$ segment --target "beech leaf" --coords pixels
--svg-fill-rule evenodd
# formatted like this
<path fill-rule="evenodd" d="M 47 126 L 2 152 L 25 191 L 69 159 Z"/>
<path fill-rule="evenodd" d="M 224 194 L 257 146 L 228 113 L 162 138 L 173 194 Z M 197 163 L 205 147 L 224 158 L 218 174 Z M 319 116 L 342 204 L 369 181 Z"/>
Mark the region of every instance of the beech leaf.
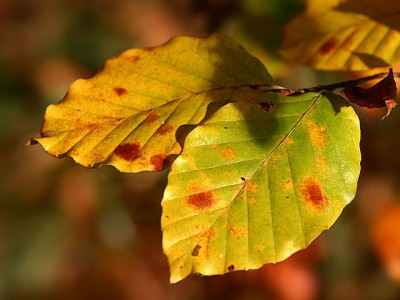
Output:
<path fill-rule="evenodd" d="M 257 86 L 271 84 L 271 78 L 262 63 L 245 51 L 231 39 L 221 34 L 215 34 L 207 38 L 178 37 L 159 47 L 128 50 L 119 56 L 108 61 L 100 72 L 90 79 L 80 79 L 73 83 L 66 96 L 59 104 L 51 105 L 47 108 L 40 138 L 31 139 L 31 144 L 39 142 L 47 152 L 57 157 L 69 156 L 81 165 L 89 167 L 104 165 L 111 165 L 123 172 L 137 172 L 145 170 L 163 170 L 166 166 L 166 159 L 173 154 L 178 154 L 182 151 L 180 145 L 185 135 L 185 130 L 177 130 L 183 125 L 197 125 L 205 116 L 210 103 L 222 103 L 240 101 L 248 101 L 264 93 Z"/>
<path fill-rule="evenodd" d="M 388 110 L 386 115 L 383 117 L 386 117 L 390 114 L 392 110 L 397 104 L 396 98 L 397 90 L 396 83 L 394 78 L 392 69 L 390 69 L 388 76 L 383 79 L 373 86 L 367 89 L 360 87 L 355 86 L 353 87 L 346 87 L 343 91 L 349 101 L 362 107 L 371 108 L 378 108 L 386 106 Z"/>
<path fill-rule="evenodd" d="M 371 68 L 391 66 L 400 60 L 400 7 L 398 0 L 388 0 L 383 2 L 366 0 L 308 0 L 306 11 L 294 18 L 287 26 L 285 30 L 285 37 L 279 52 L 286 58 L 299 63 L 306 64 L 325 70 L 367 70 Z"/>
<path fill-rule="evenodd" d="M 197 127 L 187 136 L 182 153 L 173 163 L 162 202 L 163 210 L 162 218 L 163 248 L 168 258 L 171 272 L 171 282 L 176 282 L 193 273 L 210 275 L 258 268 L 265 264 L 281 261 L 297 251 L 306 247 L 323 231 L 331 227 L 346 206 L 355 195 L 360 168 L 360 131 L 358 118 L 353 109 L 342 97 L 331 93 L 307 93 L 302 95 L 290 97 L 269 94 L 263 96 L 262 104 L 239 102 L 225 105 L 203 124 Z"/>

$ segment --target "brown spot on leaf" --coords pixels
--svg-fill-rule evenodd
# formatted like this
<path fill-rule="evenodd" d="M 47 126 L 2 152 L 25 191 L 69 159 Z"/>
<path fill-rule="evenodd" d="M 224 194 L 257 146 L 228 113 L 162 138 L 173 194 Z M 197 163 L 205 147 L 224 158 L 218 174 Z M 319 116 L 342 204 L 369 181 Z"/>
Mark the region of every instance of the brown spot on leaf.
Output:
<path fill-rule="evenodd" d="M 126 161 L 130 161 L 136 158 L 139 153 L 141 148 L 139 144 L 137 143 L 126 143 L 118 146 L 114 151 L 115 154 L 120 158 Z"/>
<path fill-rule="evenodd" d="M 335 38 L 331 38 L 322 45 L 319 49 L 319 53 L 322 55 L 327 55 L 333 52 L 337 47 L 339 43 L 339 40 Z"/>
<path fill-rule="evenodd" d="M 327 205 L 328 200 L 326 196 L 323 192 L 320 183 L 315 179 L 310 177 L 303 180 L 303 181 L 300 185 L 300 191 L 303 199 L 314 208 L 318 210 L 323 210 Z"/>
<path fill-rule="evenodd" d="M 262 103 L 257 103 L 258 108 L 261 110 L 265 112 L 269 112 L 270 110 L 276 106 L 276 104 L 274 103 L 270 103 L 264 102 Z"/>
<path fill-rule="evenodd" d="M 199 254 L 199 252 L 202 247 L 203 246 L 197 245 L 196 245 L 191 254 L 193 256 L 198 256 Z"/>
<path fill-rule="evenodd" d="M 153 123 L 161 117 L 157 114 L 158 113 L 152 112 L 153 113 L 149 114 L 145 120 L 145 121 L 147 124 L 151 124 Z"/>
<path fill-rule="evenodd" d="M 230 271 L 231 272 L 235 270 L 235 266 L 233 264 L 228 267 L 228 271 Z"/>
<path fill-rule="evenodd" d="M 154 170 L 158 171 L 163 170 L 165 158 L 167 157 L 167 155 L 161 154 L 157 155 L 155 155 L 150 158 L 150 163 L 153 165 L 154 169 Z"/>
<path fill-rule="evenodd" d="M 229 227 L 228 230 L 231 235 L 237 239 L 239 239 L 244 236 L 244 229 L 236 225 L 233 225 Z"/>
<path fill-rule="evenodd" d="M 327 142 L 328 141 L 326 132 L 327 130 L 326 128 L 318 125 L 314 122 L 310 120 L 307 120 L 306 123 L 308 135 L 313 146 L 320 148 L 326 146 Z"/>
<path fill-rule="evenodd" d="M 213 206 L 216 200 L 215 197 L 214 192 L 210 191 L 202 191 L 200 190 L 205 189 L 197 185 L 192 185 L 189 190 L 191 194 L 188 196 L 187 200 L 188 204 L 197 210 L 203 211 L 208 209 Z"/>
<path fill-rule="evenodd" d="M 165 135 L 173 130 L 173 126 L 172 126 L 168 124 L 164 124 L 160 126 L 156 132 L 157 134 L 161 135 Z"/>
<path fill-rule="evenodd" d="M 116 87 L 113 89 L 115 93 L 119 96 L 122 96 L 126 94 L 127 92 L 127 90 L 121 87 Z"/>

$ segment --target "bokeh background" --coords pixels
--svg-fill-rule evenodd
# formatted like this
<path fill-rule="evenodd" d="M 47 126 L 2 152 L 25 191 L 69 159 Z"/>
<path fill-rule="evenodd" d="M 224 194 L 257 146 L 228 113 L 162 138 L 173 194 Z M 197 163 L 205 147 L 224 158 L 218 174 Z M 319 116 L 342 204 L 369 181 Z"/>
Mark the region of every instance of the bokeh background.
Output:
<path fill-rule="evenodd" d="M 364 75 L 351 73 L 326 73 L 283 61 L 275 54 L 282 38 L 284 25 L 305 5 L 298 0 L 22 0 L 0 0 L 0 290 L 0 299 L 42 300 L 47 299 L 96 300 L 169 299 L 173 300 L 200 299 L 281 299 L 285 300 L 336 299 L 400 299 L 400 210 L 399 206 L 400 166 L 400 112 L 396 110 L 382 122 L 383 110 L 358 110 L 362 123 L 362 170 L 357 197 L 347 208 L 331 230 L 322 234 L 309 248 L 294 255 L 285 262 L 248 272 L 240 271 L 223 276 L 202 277 L 194 276 L 170 286 L 167 261 L 161 250 L 160 203 L 168 172 L 131 174 L 120 174 L 112 168 L 86 169 L 67 159 L 60 160 L 46 154 L 40 146 L 25 146 L 29 138 L 38 136 L 45 107 L 60 100 L 74 79 L 92 76 L 109 58 L 129 48 L 159 45 L 175 35 L 204 36 L 214 31 L 224 32 L 232 36 L 248 50 L 261 59 L 279 84 L 292 88 L 312 86 Z"/>

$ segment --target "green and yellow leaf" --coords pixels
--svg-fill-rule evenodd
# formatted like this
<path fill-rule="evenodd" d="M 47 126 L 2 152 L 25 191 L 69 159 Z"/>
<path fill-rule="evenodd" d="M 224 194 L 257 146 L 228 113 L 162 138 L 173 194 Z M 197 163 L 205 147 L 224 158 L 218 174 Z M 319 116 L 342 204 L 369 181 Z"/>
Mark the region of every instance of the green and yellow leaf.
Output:
<path fill-rule="evenodd" d="M 366 0 L 308 0 L 308 7 L 306 11 L 292 20 L 286 28 L 285 37 L 280 52 L 283 56 L 289 60 L 326 70 L 349 70 L 360 71 L 372 68 L 388 66 L 400 61 L 400 0 L 388 0 L 383 2 Z"/>
<path fill-rule="evenodd" d="M 181 153 L 180 141 L 185 130 L 178 130 L 182 125 L 197 124 L 204 119 L 210 103 L 215 102 L 222 103 L 238 101 L 249 101 L 263 93 L 254 86 L 271 84 L 271 78 L 263 65 L 228 37 L 219 34 L 215 34 L 205 39 L 182 37 L 175 38 L 161 47 L 128 50 L 119 56 L 108 61 L 102 71 L 91 78 L 78 80 L 72 84 L 66 96 L 59 104 L 51 105 L 47 108 L 40 138 L 33 139 L 30 143 L 39 142 L 47 152 L 57 157 L 69 156 L 83 166 L 111 165 L 123 172 L 137 172 L 145 170 L 163 170 L 167 156 Z"/>
<path fill-rule="evenodd" d="M 264 95 L 265 103 L 234 103 L 225 105 L 203 124 L 197 127 L 187 136 L 182 153 L 173 163 L 162 203 L 163 209 L 162 219 L 163 247 L 169 261 L 171 272 L 171 282 L 176 282 L 193 273 L 208 275 L 225 273 L 235 270 L 255 269 L 265 264 L 282 261 L 293 253 L 306 247 L 323 231 L 331 227 L 346 205 L 354 198 L 360 169 L 360 132 L 358 118 L 354 111 L 343 98 L 333 94 L 308 93 L 297 97 L 285 97 L 274 95 Z"/>

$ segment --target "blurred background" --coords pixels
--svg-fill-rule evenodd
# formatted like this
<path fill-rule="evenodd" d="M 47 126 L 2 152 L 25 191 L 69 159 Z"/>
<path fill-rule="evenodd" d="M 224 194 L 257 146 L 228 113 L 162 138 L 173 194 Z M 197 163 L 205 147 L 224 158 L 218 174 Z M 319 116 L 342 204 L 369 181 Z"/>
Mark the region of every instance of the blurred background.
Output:
<path fill-rule="evenodd" d="M 284 25 L 303 8 L 303 2 L 298 0 L 5 0 L 0 0 L 0 292 L 0 299 L 15 300 L 70 299 L 74 300 L 191 299 L 281 299 L 285 300 L 334 299 L 400 299 L 400 154 L 400 112 L 396 109 L 390 117 L 382 121 L 384 110 L 358 110 L 362 123 L 362 170 L 357 197 L 347 208 L 331 230 L 322 234 L 309 248 L 294 255 L 285 262 L 248 272 L 240 271 L 223 276 L 202 277 L 194 276 L 170 286 L 167 260 L 161 250 L 160 203 L 168 172 L 155 173 L 121 174 L 112 168 L 86 169 L 67 159 L 59 160 L 45 153 L 40 146 L 25 146 L 29 138 L 38 136 L 45 107 L 60 100 L 74 80 L 91 76 L 110 58 L 129 48 L 159 45 L 175 35 L 204 36 L 215 31 L 227 33 L 264 62 L 278 84 L 291 88 L 312 86 L 362 76 L 366 74 L 325 73 L 283 61 L 275 54 L 282 38 Z"/>

